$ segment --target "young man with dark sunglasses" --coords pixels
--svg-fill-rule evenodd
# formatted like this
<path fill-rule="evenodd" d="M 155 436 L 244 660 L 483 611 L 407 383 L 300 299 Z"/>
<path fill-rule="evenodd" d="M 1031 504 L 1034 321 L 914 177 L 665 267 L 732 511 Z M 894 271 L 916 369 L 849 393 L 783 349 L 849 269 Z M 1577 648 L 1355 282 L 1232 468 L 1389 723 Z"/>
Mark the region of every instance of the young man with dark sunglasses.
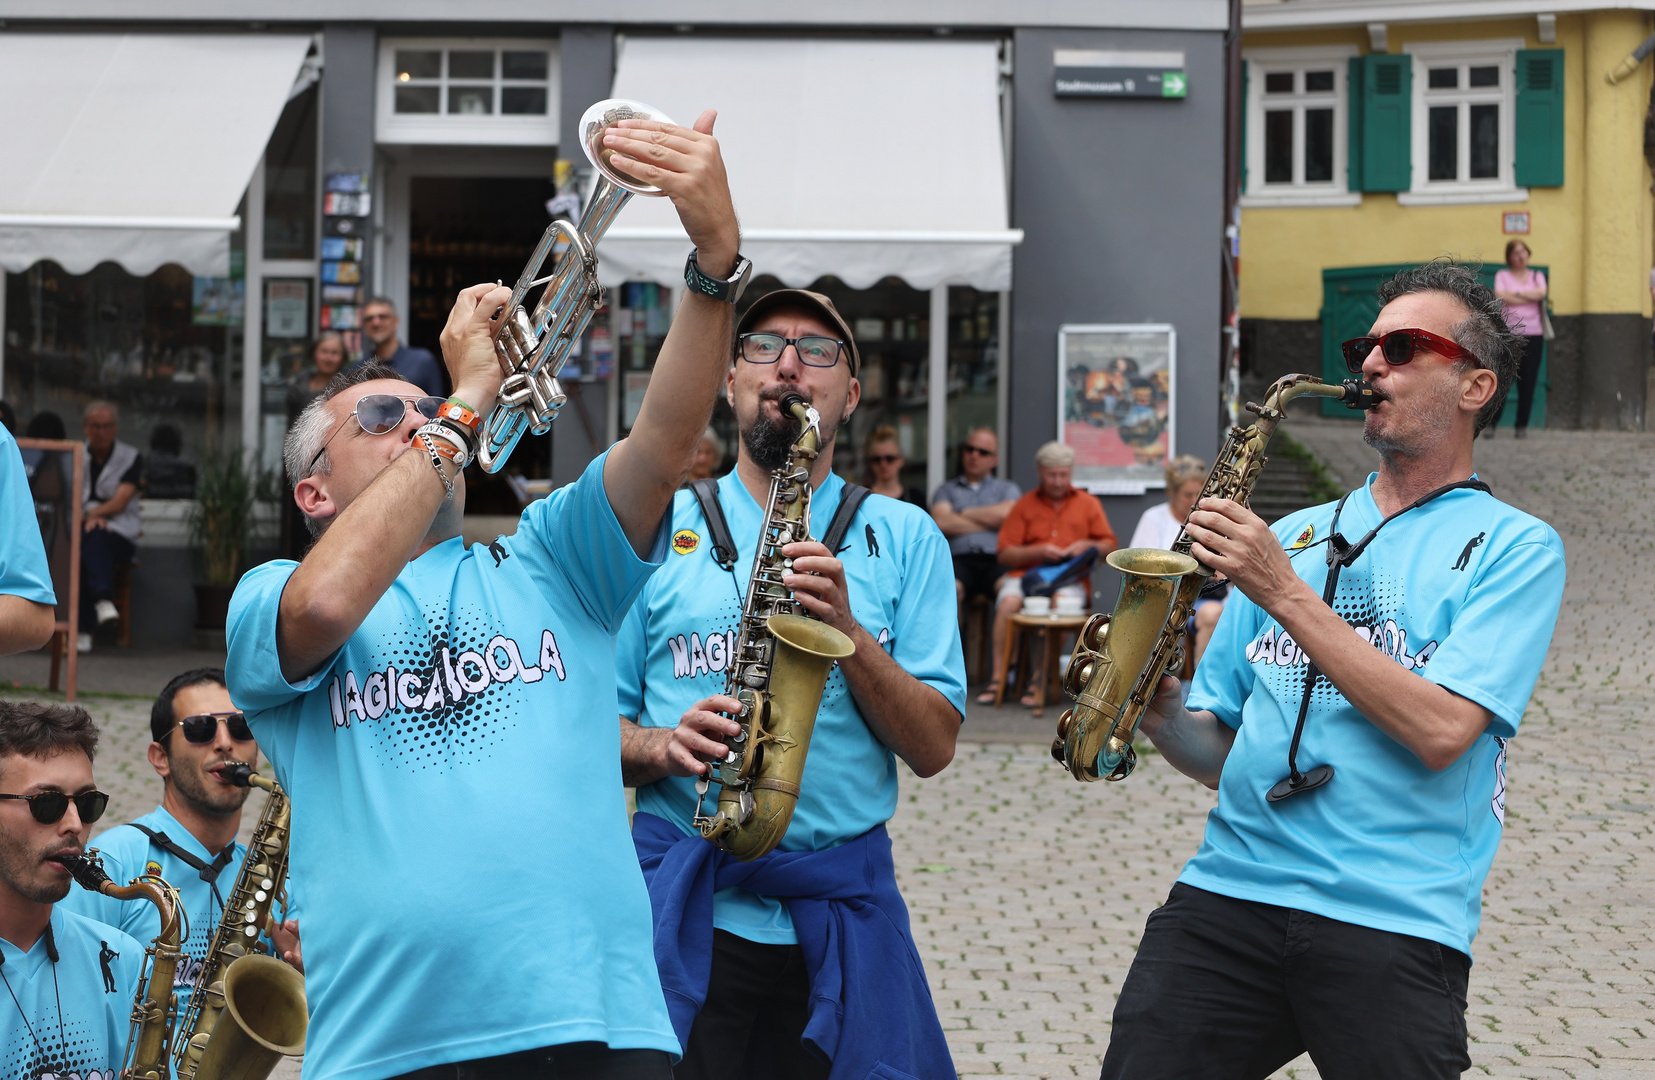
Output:
<path fill-rule="evenodd" d="M 83 891 L 73 883 L 63 857 L 84 852 L 91 826 L 103 813 L 109 797 L 95 789 L 92 764 L 99 733 L 90 716 L 80 706 L 0 701 L 0 984 L 0 1075 L 11 1077 L 116 1075 L 124 1063 L 132 1008 L 141 975 L 145 945 L 117 928 L 76 913 L 63 900 Z"/>
<path fill-rule="evenodd" d="M 494 406 L 503 375 L 495 350 L 496 319 L 511 290 L 484 284 L 461 291 L 440 340 L 456 393 L 436 419 L 421 412 L 422 389 L 371 363 L 337 376 L 296 422 L 284 447 L 297 502 L 319 537 L 301 564 L 279 560 L 254 569 L 240 582 L 229 613 L 229 687 L 293 803 L 292 877 L 302 886 L 311 1018 L 304 1065 L 310 1078 L 666 1078 L 678 1050 L 653 959 L 649 900 L 628 836 L 615 715 L 614 635 L 640 587 L 668 553 L 667 511 L 705 431 L 726 361 L 733 306 L 747 271 L 710 111 L 692 128 L 629 119 L 603 137 L 616 167 L 664 190 L 693 244 L 687 283 L 631 434 L 593 462 L 581 478 L 528 507 L 513 534 L 468 548 L 460 535 L 466 483 L 459 470 L 477 449 L 476 419 Z M 535 843 L 514 839 L 509 822 L 535 822 Z"/>
<path fill-rule="evenodd" d="M 190 928 L 184 947 L 186 959 L 177 969 L 174 984 L 181 1008 L 187 1004 L 201 964 L 223 915 L 224 903 L 245 858 L 246 845 L 236 841 L 250 789 L 232 784 L 223 770 L 232 761 L 259 769 L 258 749 L 242 713 L 232 705 L 221 668 L 187 670 L 169 681 L 153 703 L 148 761 L 163 781 L 162 803 L 149 814 L 101 833 L 96 840 L 110 879 L 122 884 L 145 873 L 156 873 L 178 890 Z M 76 888 L 64 903 L 73 911 L 119 927 L 138 940 L 149 941 L 159 932 L 159 915 L 153 905 L 125 902 Z M 276 952 L 297 965 L 300 961 L 296 921 L 275 927 Z"/>
<path fill-rule="evenodd" d="M 633 836 L 655 903 L 657 957 L 684 1055 L 677 1080 L 746 1076 L 812 1078 L 871 1075 L 877 1061 L 896 1074 L 928 1078 L 955 1075 L 895 880 L 887 830 L 897 799 L 899 756 L 921 777 L 938 773 L 952 758 L 964 708 L 964 666 L 954 608 L 953 570 L 946 540 L 924 509 L 886 496 L 866 495 L 833 551 L 818 539 L 784 547 L 793 569 L 783 580 L 809 612 L 849 636 L 856 648 L 829 676 L 810 739 L 802 792 L 778 851 L 743 864 L 703 840 L 692 824 L 698 807 L 711 814 L 718 790 L 698 791 L 710 760 L 724 758 L 739 702 L 723 694 L 743 600 L 760 535 L 771 476 L 799 434 L 799 421 L 779 407 L 784 394 L 797 393 L 818 411 L 822 446 L 811 467 L 811 534 L 823 538 L 848 497 L 848 486 L 832 471 L 836 436 L 859 402 L 859 355 L 849 327 L 825 295 L 784 289 L 756 300 L 740 321 L 725 387 L 740 433 L 737 466 L 712 489 L 735 551 L 724 553 L 697 491 L 680 493 L 673 510 L 674 554 L 638 596 L 618 638 L 623 777 L 638 790 Z M 839 920 L 851 930 L 830 951 L 828 926 Z"/>
<path fill-rule="evenodd" d="M 1504 323 L 1499 302 L 1469 268 L 1441 260 L 1401 272 L 1380 289 L 1381 308 L 1370 335 L 1345 344 L 1346 362 L 1371 385 L 1379 402 L 1364 418 L 1364 437 L 1381 461 L 1365 485 L 1338 501 L 1289 515 L 1271 527 L 1234 500 L 1203 499 L 1188 521 L 1195 556 L 1235 584 L 1184 704 L 1177 679 L 1164 678 L 1142 726 L 1168 764 L 1219 791 L 1203 842 L 1161 908 L 1151 914 L 1117 1002 L 1103 1078 L 1264 1077 L 1307 1050 L 1323 1076 L 1447 1080 L 1470 1068 L 1465 1015 L 1472 939 L 1505 814 L 1505 746 L 1517 731 L 1549 646 L 1565 582 L 1562 544 L 1551 527 L 1497 500 L 1473 470 L 1474 437 L 1493 419 L 1513 379 L 1521 347 Z"/>

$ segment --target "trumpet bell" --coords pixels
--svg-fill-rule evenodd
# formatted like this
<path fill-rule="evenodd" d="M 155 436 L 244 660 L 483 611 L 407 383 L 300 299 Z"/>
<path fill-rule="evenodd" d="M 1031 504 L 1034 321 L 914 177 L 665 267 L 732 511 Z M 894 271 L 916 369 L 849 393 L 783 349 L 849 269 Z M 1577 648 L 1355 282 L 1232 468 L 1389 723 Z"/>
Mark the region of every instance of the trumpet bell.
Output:
<path fill-rule="evenodd" d="M 604 135 L 621 120 L 641 119 L 673 124 L 673 120 L 660 110 L 634 100 L 613 98 L 599 101 L 588 108 L 582 116 L 579 123 L 583 151 L 595 169 L 617 187 L 633 194 L 648 196 L 659 196 L 665 194 L 660 188 L 642 181 L 623 172 L 612 164 L 613 151 L 601 145 Z"/>

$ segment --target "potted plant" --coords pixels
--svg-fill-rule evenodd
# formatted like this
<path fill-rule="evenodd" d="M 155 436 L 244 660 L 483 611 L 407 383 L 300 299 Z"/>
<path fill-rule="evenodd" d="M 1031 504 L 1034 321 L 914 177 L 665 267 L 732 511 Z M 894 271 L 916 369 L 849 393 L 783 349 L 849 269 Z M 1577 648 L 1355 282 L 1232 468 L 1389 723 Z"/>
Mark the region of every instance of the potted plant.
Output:
<path fill-rule="evenodd" d="M 198 648 L 223 650 L 228 606 L 243 566 L 243 560 L 254 523 L 255 504 L 264 496 L 268 478 L 249 466 L 244 453 L 213 451 L 203 457 L 197 474 L 196 495 L 189 522 L 192 545 L 200 555 L 206 581 L 195 585 L 196 604 L 195 643 Z"/>

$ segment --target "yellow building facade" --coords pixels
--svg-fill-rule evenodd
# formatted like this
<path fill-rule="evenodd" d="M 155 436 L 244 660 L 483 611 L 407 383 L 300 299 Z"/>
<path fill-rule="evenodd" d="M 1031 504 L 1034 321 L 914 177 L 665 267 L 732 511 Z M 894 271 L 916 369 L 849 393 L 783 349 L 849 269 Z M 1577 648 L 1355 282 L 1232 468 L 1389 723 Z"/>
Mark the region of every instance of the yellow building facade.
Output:
<path fill-rule="evenodd" d="M 1644 127 L 1651 105 L 1652 61 L 1646 60 L 1611 84 L 1608 78 L 1655 30 L 1649 11 L 1599 7 L 1531 13 L 1535 5 L 1464 0 L 1259 0 L 1243 6 L 1243 130 L 1239 281 L 1244 370 L 1251 381 L 1299 370 L 1332 372 L 1338 340 L 1363 333 L 1377 306 L 1371 289 L 1396 267 L 1442 256 L 1483 263 L 1490 279 L 1511 239 L 1523 239 L 1547 275 L 1554 337 L 1547 342 L 1537 421 L 1556 427 L 1635 429 L 1643 427 L 1651 358 L 1652 195 Z"/>

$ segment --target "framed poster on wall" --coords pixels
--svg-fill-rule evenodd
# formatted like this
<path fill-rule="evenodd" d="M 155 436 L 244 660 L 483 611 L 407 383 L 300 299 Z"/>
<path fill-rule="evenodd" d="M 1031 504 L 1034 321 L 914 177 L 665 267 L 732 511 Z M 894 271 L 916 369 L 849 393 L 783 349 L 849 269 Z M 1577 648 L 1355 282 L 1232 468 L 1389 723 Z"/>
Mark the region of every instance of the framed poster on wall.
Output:
<path fill-rule="evenodd" d="M 1096 494 L 1133 495 L 1164 486 L 1164 468 L 1175 452 L 1176 337 L 1171 324 L 1068 324 L 1059 327 L 1059 374 L 1058 439 L 1076 451 L 1073 484 Z"/>

